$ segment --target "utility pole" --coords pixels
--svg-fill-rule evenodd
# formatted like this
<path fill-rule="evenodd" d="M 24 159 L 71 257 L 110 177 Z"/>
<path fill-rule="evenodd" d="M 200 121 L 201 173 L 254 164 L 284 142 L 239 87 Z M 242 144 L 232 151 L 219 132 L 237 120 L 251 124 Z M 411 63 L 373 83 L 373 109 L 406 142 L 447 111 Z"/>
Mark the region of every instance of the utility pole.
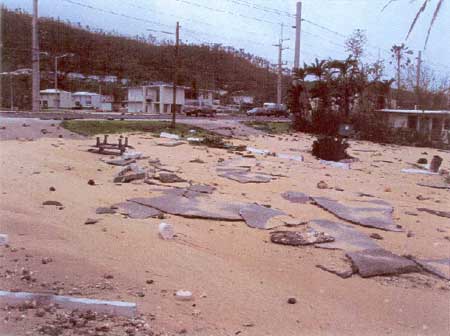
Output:
<path fill-rule="evenodd" d="M 422 53 L 419 49 L 418 54 L 417 61 L 416 80 L 416 84 L 417 102 L 417 106 L 420 106 L 421 102 L 420 82 L 421 78 L 421 69 L 422 57 Z"/>
<path fill-rule="evenodd" d="M 294 69 L 298 69 L 300 66 L 300 60 L 301 40 L 301 31 L 302 11 L 302 2 L 298 0 L 296 10 L 296 22 L 294 27 L 292 27 L 296 29 L 295 52 L 294 61 Z"/>
<path fill-rule="evenodd" d="M 283 48 L 283 41 L 289 40 L 287 39 L 283 39 L 283 29 L 284 25 L 282 23 L 281 25 L 281 33 L 279 41 L 279 43 L 272 46 L 278 47 L 278 61 L 277 88 L 277 104 L 280 105 L 282 100 L 282 82 L 283 68 L 282 55 L 282 51 L 289 48 Z"/>
<path fill-rule="evenodd" d="M 176 33 L 175 54 L 175 65 L 173 83 L 173 92 L 172 113 L 172 122 L 171 127 L 175 129 L 176 123 L 176 110 L 177 106 L 176 106 L 177 84 L 178 79 L 179 55 L 179 32 L 180 26 L 178 21 L 177 20 L 176 27 Z"/>
<path fill-rule="evenodd" d="M 39 50 L 38 33 L 38 0 L 33 0 L 33 6 L 32 29 L 32 90 L 32 112 L 40 112 L 40 69 L 39 60 L 40 54 Z"/>

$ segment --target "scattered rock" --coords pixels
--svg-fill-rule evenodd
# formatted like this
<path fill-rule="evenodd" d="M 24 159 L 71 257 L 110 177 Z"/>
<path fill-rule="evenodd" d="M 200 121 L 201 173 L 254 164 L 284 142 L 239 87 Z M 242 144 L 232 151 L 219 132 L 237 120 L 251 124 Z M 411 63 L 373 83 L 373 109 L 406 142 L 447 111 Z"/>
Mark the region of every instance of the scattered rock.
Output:
<path fill-rule="evenodd" d="M 278 244 L 294 246 L 301 246 L 315 244 L 330 242 L 334 241 L 334 238 L 324 232 L 320 232 L 312 229 L 305 232 L 293 231 L 277 231 L 271 232 L 271 242 Z"/>
<path fill-rule="evenodd" d="M 107 164 L 118 166 L 126 166 L 128 165 L 136 162 L 136 159 L 127 159 L 119 158 L 121 159 L 117 159 L 106 161 Z"/>
<path fill-rule="evenodd" d="M 175 189 L 171 190 L 166 190 L 159 196 L 148 198 L 140 198 L 130 199 L 130 201 L 146 206 L 154 208 L 166 213 L 191 218 L 200 218 L 218 220 L 242 221 L 242 218 L 238 211 L 246 204 L 235 203 L 229 202 L 214 198 L 212 196 L 198 193 L 189 194 L 189 197 L 185 197 L 186 189 Z"/>
<path fill-rule="evenodd" d="M 351 260 L 356 271 L 364 278 L 383 275 L 396 275 L 400 274 L 420 271 L 420 270 L 416 263 L 406 258 L 394 254 L 384 249 L 370 249 L 366 250 L 351 252 L 347 252 L 346 254 Z"/>
<path fill-rule="evenodd" d="M 308 224 L 317 231 L 322 231 L 332 236 L 335 240 L 331 242 L 314 245 L 316 246 L 314 247 L 330 249 L 340 249 L 346 251 L 356 251 L 368 249 L 375 249 L 380 248 L 379 245 L 363 233 L 355 229 L 352 225 L 335 222 L 327 220 L 313 220 Z"/>
<path fill-rule="evenodd" d="M 370 233 L 370 238 L 376 239 L 377 240 L 383 240 L 383 238 L 380 234 L 376 233 L 372 233 L 371 235 Z"/>
<path fill-rule="evenodd" d="M 154 178 L 156 179 L 163 183 L 173 183 L 186 182 L 186 180 L 173 173 L 169 173 L 161 172 Z"/>
<path fill-rule="evenodd" d="M 96 214 L 114 214 L 116 213 L 116 209 L 115 209 L 111 207 L 100 207 L 96 209 Z"/>
<path fill-rule="evenodd" d="M 430 197 L 425 197 L 422 195 L 418 195 L 416 198 L 417 200 L 422 201 L 430 200 Z"/>
<path fill-rule="evenodd" d="M 320 189 L 327 189 L 329 188 L 327 183 L 325 181 L 321 181 L 317 183 L 317 188 Z"/>
<path fill-rule="evenodd" d="M 417 208 L 418 211 L 426 212 L 437 216 L 448 218 L 450 218 L 450 212 L 446 211 L 432 210 L 433 209 L 423 208 Z"/>
<path fill-rule="evenodd" d="M 8 235 L 6 234 L 0 234 L 0 246 L 3 246 L 8 245 L 9 239 Z"/>
<path fill-rule="evenodd" d="M 424 270 L 430 273 L 446 280 L 450 280 L 450 258 L 445 258 L 443 259 L 429 259 L 425 260 L 413 259 L 416 263 L 420 265 Z"/>
<path fill-rule="evenodd" d="M 30 127 L 30 125 L 26 123 L 24 123 L 23 122 L 22 127 Z"/>
<path fill-rule="evenodd" d="M 159 233 L 162 239 L 166 240 L 170 240 L 173 239 L 174 235 L 174 230 L 172 225 L 167 223 L 160 223 L 159 226 Z"/>
<path fill-rule="evenodd" d="M 59 207 L 63 206 L 62 203 L 61 203 L 57 201 L 46 201 L 41 204 L 43 205 L 57 206 Z"/>
<path fill-rule="evenodd" d="M 114 205 L 118 210 L 121 213 L 126 215 L 130 218 L 135 219 L 158 218 L 162 214 L 159 210 L 130 201 L 119 203 Z"/>
<path fill-rule="evenodd" d="M 427 164 L 428 162 L 426 158 L 419 158 L 417 161 L 418 164 Z"/>
<path fill-rule="evenodd" d="M 407 237 L 410 238 L 415 236 L 415 235 L 412 231 L 408 231 L 407 233 Z"/>
<path fill-rule="evenodd" d="M 290 297 L 292 298 L 288 298 L 287 302 L 290 304 L 296 304 L 297 302 L 296 298 Z"/>
<path fill-rule="evenodd" d="M 284 221 L 284 223 L 286 227 L 295 227 L 303 225 L 306 225 L 308 222 L 296 219 L 288 219 Z"/>
<path fill-rule="evenodd" d="M 285 199 L 293 203 L 298 203 L 303 204 L 307 203 L 310 199 L 310 197 L 302 192 L 288 191 L 281 194 L 281 196 Z"/>
<path fill-rule="evenodd" d="M 287 215 L 283 212 L 279 210 L 268 208 L 264 206 L 256 204 L 249 204 L 242 207 L 239 211 L 239 213 L 245 221 L 247 225 L 253 228 L 264 229 L 270 229 L 275 227 L 284 225 L 284 221 Z"/>
<path fill-rule="evenodd" d="M 114 183 L 128 183 L 135 180 L 144 179 L 146 176 L 146 172 L 136 164 L 135 165 L 134 163 L 127 166 L 117 173 L 113 180 Z"/>
<path fill-rule="evenodd" d="M 42 264 L 47 264 L 53 262 L 53 259 L 50 257 L 44 257 L 46 258 L 42 258 L 42 261 L 41 259 Z"/>
<path fill-rule="evenodd" d="M 185 290 L 178 290 L 175 294 L 176 299 L 182 301 L 189 301 L 193 299 L 193 295 L 192 292 Z"/>
<path fill-rule="evenodd" d="M 351 266 L 347 264 L 341 266 L 334 264 L 329 265 L 325 265 L 317 264 L 316 267 L 327 272 L 334 274 L 344 279 L 346 279 L 352 276 L 354 272 Z"/>
<path fill-rule="evenodd" d="M 55 187 L 51 186 L 49 189 L 49 191 L 56 191 Z"/>
<path fill-rule="evenodd" d="M 98 219 L 89 218 L 87 219 L 86 220 L 84 224 L 87 225 L 91 225 L 95 224 L 100 220 Z"/>
<path fill-rule="evenodd" d="M 266 174 L 258 173 L 252 173 L 249 168 L 237 168 L 217 167 L 218 176 L 230 179 L 236 181 L 240 183 L 268 183 L 274 178 L 271 176 Z"/>
<path fill-rule="evenodd" d="M 87 183 L 89 184 L 87 185 L 94 186 L 96 184 L 94 180 L 93 179 L 89 179 Z"/>
<path fill-rule="evenodd" d="M 388 231 L 402 231 L 395 226 L 392 217 L 393 207 L 388 203 L 382 200 L 353 201 L 344 203 L 324 197 L 313 197 L 314 202 L 319 206 L 329 211 L 339 218 L 362 226 L 375 228 Z"/>
<path fill-rule="evenodd" d="M 198 158 L 188 161 L 191 163 L 196 163 L 203 164 L 206 162 Z"/>

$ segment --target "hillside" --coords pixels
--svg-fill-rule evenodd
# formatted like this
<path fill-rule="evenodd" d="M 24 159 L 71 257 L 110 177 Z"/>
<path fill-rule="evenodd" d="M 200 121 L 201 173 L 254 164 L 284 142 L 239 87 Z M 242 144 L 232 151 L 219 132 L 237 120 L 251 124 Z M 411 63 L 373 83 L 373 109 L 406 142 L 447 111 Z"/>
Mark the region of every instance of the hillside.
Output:
<path fill-rule="evenodd" d="M 144 81 L 172 81 L 174 65 L 174 45 L 168 42 L 160 42 L 140 37 L 126 37 L 115 33 L 96 30 L 76 24 L 49 18 L 40 18 L 39 33 L 40 50 L 49 54 L 41 56 L 42 87 L 53 86 L 53 79 L 50 73 L 54 69 L 54 56 L 72 52 L 75 57 L 59 59 L 59 71 L 63 72 L 58 80 L 60 88 L 69 90 L 88 89 L 98 89 L 98 83 L 75 82 L 67 78 L 67 73 L 74 72 L 90 75 L 106 76 L 111 75 L 128 79 L 134 84 Z M 208 89 L 223 89 L 231 92 L 241 90 L 254 95 L 261 101 L 273 100 L 276 93 L 276 76 L 268 61 L 232 47 L 213 45 L 182 44 L 180 48 L 180 63 L 179 80 L 180 84 Z M 19 10 L 12 10 L 2 7 L 2 54 L 1 71 L 10 71 L 18 68 L 31 67 L 31 15 Z M 15 78 L 14 85 L 17 92 L 23 92 L 15 104 L 28 105 L 30 78 Z M 118 85 L 108 85 L 102 88 L 104 93 L 113 93 L 117 96 Z M 3 105 L 9 105 L 9 90 L 2 90 Z M 2 82 L 4 88 L 9 86 L 9 82 L 3 77 Z"/>

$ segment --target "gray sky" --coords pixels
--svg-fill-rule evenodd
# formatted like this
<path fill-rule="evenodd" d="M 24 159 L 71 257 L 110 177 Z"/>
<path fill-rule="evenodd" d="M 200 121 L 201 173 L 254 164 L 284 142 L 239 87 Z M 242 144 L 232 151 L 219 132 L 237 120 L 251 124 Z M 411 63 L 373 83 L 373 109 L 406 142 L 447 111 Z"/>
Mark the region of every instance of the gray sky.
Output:
<path fill-rule="evenodd" d="M 55 17 L 110 31 L 114 30 L 125 35 L 147 34 L 151 33 L 160 39 L 173 37 L 159 32 L 147 31 L 147 29 L 173 31 L 176 21 L 180 22 L 182 40 L 195 43 L 206 42 L 220 43 L 233 46 L 263 57 L 275 63 L 277 59 L 277 49 L 272 45 L 277 43 L 280 35 L 280 23 L 284 23 L 284 38 L 291 38 L 284 44 L 291 49 L 284 50 L 284 59 L 292 68 L 294 53 L 294 18 L 287 14 L 295 14 L 296 0 L 290 0 L 146 0 L 40 0 L 40 15 Z M 378 55 L 390 61 L 389 50 L 393 44 L 403 43 L 410 24 L 423 0 L 397 0 L 382 12 L 381 10 L 388 0 L 303 0 L 303 18 L 308 21 L 302 22 L 302 41 L 301 62 L 311 62 L 315 57 L 324 58 L 345 58 L 344 46 L 345 37 L 358 28 L 365 30 L 369 41 L 366 56 L 367 61 L 377 60 Z M 441 75 L 450 74 L 450 0 L 446 0 L 436 21 L 427 48 L 423 53 L 425 63 Z M 427 29 L 437 0 L 431 0 L 431 4 L 419 21 L 410 38 L 406 43 L 409 48 L 415 51 L 423 49 Z M 31 12 L 32 0 L 1 0 L 8 8 L 21 8 Z M 86 5 L 120 14 L 116 15 L 80 6 L 70 2 Z M 141 20 L 124 17 L 119 15 L 131 16 Z"/>

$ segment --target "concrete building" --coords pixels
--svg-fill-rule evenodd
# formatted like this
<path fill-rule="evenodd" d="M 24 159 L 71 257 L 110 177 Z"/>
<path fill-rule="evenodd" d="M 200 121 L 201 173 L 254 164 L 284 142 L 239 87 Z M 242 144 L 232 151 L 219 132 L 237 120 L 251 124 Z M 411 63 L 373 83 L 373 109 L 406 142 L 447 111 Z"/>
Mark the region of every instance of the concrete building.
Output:
<path fill-rule="evenodd" d="M 423 134 L 427 134 L 432 141 L 443 141 L 448 143 L 448 139 L 450 130 L 450 111 L 442 110 L 404 110 L 384 109 L 377 112 L 383 115 L 382 117 L 390 127 L 397 128 L 406 128 L 418 131 Z"/>
<path fill-rule="evenodd" d="M 171 113 L 173 98 L 173 85 L 165 83 L 154 83 L 147 85 L 128 88 L 128 112 L 133 113 L 150 113 L 154 114 Z M 181 111 L 183 105 L 185 105 L 185 87 L 177 86 L 176 94 L 177 110 Z"/>
<path fill-rule="evenodd" d="M 102 106 L 102 96 L 96 93 L 88 92 L 76 92 L 72 94 L 73 103 L 74 107 L 76 107 L 86 109 L 100 109 Z"/>
<path fill-rule="evenodd" d="M 243 95 L 235 95 L 231 97 L 233 103 L 236 104 L 240 105 L 243 104 L 254 104 L 254 98 L 253 96 Z"/>
<path fill-rule="evenodd" d="M 66 91 L 62 90 L 52 89 L 40 90 L 40 104 L 42 109 L 73 108 L 72 96 L 71 92 Z"/>

